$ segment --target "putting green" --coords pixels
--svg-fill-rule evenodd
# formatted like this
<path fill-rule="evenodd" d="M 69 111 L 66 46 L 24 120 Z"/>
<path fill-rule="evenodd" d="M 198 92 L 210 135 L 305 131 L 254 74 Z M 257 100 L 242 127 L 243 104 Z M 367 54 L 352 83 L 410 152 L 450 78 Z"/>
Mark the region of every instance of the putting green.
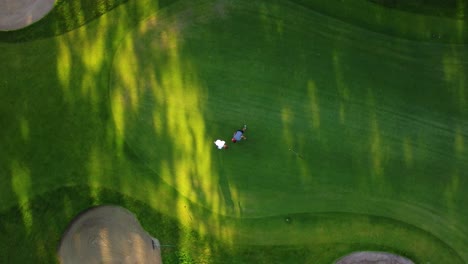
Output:
<path fill-rule="evenodd" d="M 468 158 L 464 146 L 467 139 L 465 76 L 463 70 L 467 54 L 464 46 L 406 40 L 357 27 L 287 1 L 279 1 L 268 5 L 255 1 L 222 2 L 201 1 L 196 4 L 175 5 L 145 21 L 123 40 L 114 58 L 110 84 L 110 95 L 114 121 L 119 134 L 117 142 L 122 149 L 126 144 L 162 179 L 191 201 L 217 214 L 235 217 L 262 217 L 303 212 L 318 213 L 337 213 L 350 221 L 351 230 L 357 234 L 362 230 L 385 230 L 384 218 L 394 221 L 395 226 L 417 226 L 427 234 L 406 239 L 404 231 L 386 246 L 423 260 L 450 258 L 453 263 L 462 262 L 468 231 L 464 223 L 468 214 L 453 209 L 453 204 L 462 197 L 463 168 L 467 167 Z M 231 149 L 220 151 L 215 148 L 213 141 L 218 138 L 229 140 L 233 131 L 248 123 L 247 141 L 229 145 Z M 331 226 L 318 237 L 334 236 L 333 243 L 339 243 L 343 229 Z M 391 237 L 394 230 L 388 229 L 368 243 L 381 246 L 385 237 Z M 235 224 L 229 238 L 235 237 L 250 228 Z M 353 214 L 365 215 L 378 220 L 352 225 L 361 222 Z M 272 243 L 273 232 L 255 243 Z M 359 243 L 356 235 L 346 243 Z M 307 243 L 305 238 L 291 241 Z M 441 247 L 427 246 L 442 243 Z M 414 246 L 415 240 L 424 242 Z M 312 240 L 322 241 L 315 236 Z"/>
<path fill-rule="evenodd" d="M 63 0 L 42 20 L 22 30 L 0 33 L 0 97 L 4 99 L 0 107 L 0 182 L 0 255 L 10 263 L 53 263 L 57 261 L 57 248 L 69 222 L 78 214 L 89 207 L 105 204 L 119 205 L 135 213 L 144 228 L 167 246 L 161 250 L 163 263 L 330 263 L 354 251 L 386 251 L 407 257 L 417 263 L 468 263 L 468 216 L 467 175 L 468 167 L 467 24 L 464 18 L 467 2 L 462 0 L 439 16 L 432 16 L 442 2 L 428 7 L 421 14 L 407 0 L 403 6 L 391 8 L 376 4 L 400 1 L 282 0 L 265 1 L 229 0 L 149 0 L 81 1 Z M 233 131 L 248 123 L 247 140 L 233 145 L 229 140 Z M 226 139 L 230 146 L 229 150 L 217 150 L 212 142 L 217 138 Z"/>

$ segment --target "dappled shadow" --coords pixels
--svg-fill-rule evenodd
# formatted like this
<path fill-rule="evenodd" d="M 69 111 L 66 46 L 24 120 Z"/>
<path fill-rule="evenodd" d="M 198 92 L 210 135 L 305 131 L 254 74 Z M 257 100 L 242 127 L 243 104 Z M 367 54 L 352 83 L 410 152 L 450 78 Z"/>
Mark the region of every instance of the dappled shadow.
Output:
<path fill-rule="evenodd" d="M 138 170 L 130 169 L 128 161 L 119 160 L 113 152 L 114 136 L 110 121 L 108 98 L 108 74 L 113 52 L 119 40 L 127 30 L 131 29 L 139 19 L 140 14 L 147 14 L 157 10 L 155 6 L 123 6 L 118 7 L 94 23 L 57 38 L 15 45 L 2 44 L 1 60 L 5 62 L 1 67 L 1 94 L 6 103 L 1 106 L 2 137 L 1 178 L 4 185 L 0 195 L 2 213 L 10 209 L 2 219 L 2 226 L 6 229 L 10 229 L 11 245 L 16 247 L 3 248 L 5 259 L 23 263 L 39 261 L 50 263 L 55 260 L 56 239 L 64 230 L 65 216 L 69 219 L 78 212 L 92 205 L 106 202 L 101 186 L 107 184 L 109 188 L 119 189 L 128 194 L 129 190 L 120 186 L 120 177 L 134 177 Z M 90 185 L 83 197 L 76 190 L 49 192 L 63 186 L 77 185 Z M 25 254 L 15 253 L 20 247 L 31 249 Z M 67 204 L 61 209 L 52 209 L 55 205 L 59 207 L 62 201 Z M 122 201 L 117 198 L 110 201 L 117 204 Z M 44 223 L 51 223 L 51 228 L 44 228 Z M 79 208 L 68 206 L 76 203 L 80 204 Z M 83 54 L 83 48 L 90 52 Z M 109 22 L 116 20 L 120 23 Z"/>
<path fill-rule="evenodd" d="M 194 35 L 194 31 L 210 22 L 214 18 L 224 18 L 229 16 L 228 6 L 213 5 L 212 1 L 203 1 L 199 3 L 171 7 L 179 11 L 175 13 L 160 13 L 144 22 L 141 26 L 124 39 L 114 58 L 114 67 L 111 75 L 110 96 L 114 123 L 117 129 L 116 146 L 122 150 L 126 144 L 143 163 L 147 165 L 162 179 L 190 201 L 197 205 L 194 207 L 181 200 L 172 201 L 172 214 L 176 215 L 181 222 L 198 230 L 203 235 L 214 235 L 229 241 L 231 228 L 220 225 L 219 214 L 232 214 L 237 212 L 233 202 L 232 185 L 227 181 L 228 175 L 219 175 L 218 166 L 214 166 L 216 150 L 212 142 L 217 136 L 211 131 L 207 121 L 208 110 L 206 106 L 210 94 L 199 76 L 197 66 L 185 44 L 186 38 Z M 201 216 L 195 213 L 196 206 L 202 206 L 213 213 Z M 230 129 L 224 134 L 231 134 Z"/>

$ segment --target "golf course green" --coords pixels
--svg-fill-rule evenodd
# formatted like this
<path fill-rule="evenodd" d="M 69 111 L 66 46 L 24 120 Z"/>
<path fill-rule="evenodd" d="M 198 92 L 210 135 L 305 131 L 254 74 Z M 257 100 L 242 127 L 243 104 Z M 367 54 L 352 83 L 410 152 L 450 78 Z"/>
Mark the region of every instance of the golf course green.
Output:
<path fill-rule="evenodd" d="M 79 1 L 59 0 L 49 15 L 27 28 L 0 33 L 0 222 L 0 263 L 58 263 L 57 250 L 63 233 L 80 212 L 97 205 L 119 205 L 134 213 L 145 230 L 161 242 L 161 255 L 164 263 L 333 263 L 341 257 L 355 251 L 382 251 L 401 255 L 417 263 L 468 263 L 468 163 L 468 34 L 468 1 L 427 1 L 257 0 L 114 0 Z M 231 143 L 231 136 L 245 124 L 247 140 Z M 212 143 L 217 139 L 225 140 L 230 148 L 220 150 Z"/>

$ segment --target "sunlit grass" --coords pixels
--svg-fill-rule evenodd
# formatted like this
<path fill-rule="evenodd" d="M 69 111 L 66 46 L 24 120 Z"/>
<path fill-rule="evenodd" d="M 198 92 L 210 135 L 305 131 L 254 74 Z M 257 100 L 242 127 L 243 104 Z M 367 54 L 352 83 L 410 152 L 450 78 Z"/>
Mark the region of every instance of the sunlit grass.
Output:
<path fill-rule="evenodd" d="M 462 131 L 460 127 L 457 127 L 455 131 L 455 137 L 454 142 L 455 154 L 456 152 L 457 156 L 461 156 L 464 152 L 465 151 L 465 147 L 464 136 Z"/>
<path fill-rule="evenodd" d="M 320 127 L 320 110 L 317 93 L 317 89 L 316 85 L 314 81 L 309 80 L 308 83 L 308 95 L 310 99 L 308 100 L 310 100 L 308 104 L 310 105 L 312 114 L 312 124 L 314 129 L 319 129 Z"/>
<path fill-rule="evenodd" d="M 88 34 L 88 41 L 84 42 L 81 48 L 85 50 L 80 58 L 82 61 L 83 65 L 90 74 L 95 74 L 99 73 L 102 68 L 104 61 L 105 52 L 106 44 L 106 39 L 102 37 L 106 32 L 106 30 L 109 26 L 107 16 L 105 16 L 99 20 L 99 27 L 98 25 L 99 30 L 93 34 L 97 34 L 90 39 Z M 80 31 L 85 32 L 85 29 Z"/>
<path fill-rule="evenodd" d="M 23 219 L 23 224 L 25 225 L 27 232 L 31 232 L 32 227 L 34 223 L 32 214 L 29 203 L 29 194 L 31 193 L 32 189 L 30 170 L 22 164 L 17 161 L 13 161 L 11 165 L 11 172 L 12 188 L 17 196 L 18 200 L 18 204 L 20 205 Z"/>
<path fill-rule="evenodd" d="M 127 55 L 129 56 L 123 57 L 116 56 L 114 63 L 119 69 L 119 77 L 122 78 L 122 86 L 115 89 L 120 92 L 121 100 L 126 100 L 118 103 L 122 103 L 130 105 L 130 110 L 135 111 L 138 106 L 138 95 L 137 90 L 138 84 L 137 80 L 138 76 L 138 65 L 135 56 Z M 130 38 L 126 38 L 125 47 L 126 47 L 125 54 L 129 53 L 132 54 L 135 47 L 134 47 Z"/>
<path fill-rule="evenodd" d="M 122 92 L 117 90 L 113 93 L 111 98 L 111 102 L 113 109 L 113 120 L 116 129 L 115 138 L 117 146 L 121 149 L 123 148 L 125 131 L 125 127 L 124 108 L 123 104 L 124 104 L 126 99 L 123 97 L 125 96 L 120 93 Z"/>
<path fill-rule="evenodd" d="M 403 154 L 406 165 L 406 166 L 411 167 L 412 167 L 414 162 L 413 145 L 410 138 L 408 137 L 406 137 L 403 141 Z"/>
<path fill-rule="evenodd" d="M 333 54 L 333 65 L 335 73 L 336 84 L 341 100 L 339 107 L 339 119 L 341 124 L 345 124 L 346 118 L 346 108 L 345 104 L 349 99 L 349 89 L 344 79 L 342 67 L 343 67 L 338 53 L 337 54 L 336 49 Z"/>
<path fill-rule="evenodd" d="M 174 177 L 177 188 L 185 195 L 195 201 L 202 199 L 206 199 L 208 204 L 214 209 L 219 208 L 217 196 L 207 195 L 203 198 L 197 196 L 200 194 L 211 194 L 215 188 L 213 184 L 216 180 L 216 176 L 211 170 L 210 143 L 206 137 L 206 130 L 202 113 L 204 109 L 200 97 L 203 96 L 203 92 L 197 83 L 195 70 L 190 67 L 189 62 L 182 62 L 178 52 L 178 42 L 176 33 L 164 31 L 163 36 L 167 37 L 169 55 L 167 65 L 161 73 L 161 85 L 156 88 L 164 90 L 164 98 L 167 102 L 167 108 L 159 114 L 166 115 L 164 119 L 168 121 L 165 125 L 174 148 L 176 150 L 172 159 L 174 163 L 171 173 L 168 177 Z M 198 191 L 193 191 L 194 186 Z"/>
<path fill-rule="evenodd" d="M 370 150 L 369 152 L 372 163 L 372 173 L 377 179 L 382 177 L 384 173 L 384 151 L 385 151 L 382 140 L 383 140 L 380 134 L 379 124 L 378 123 L 377 118 L 375 114 L 371 116 L 370 125 L 370 135 L 369 139 L 370 145 Z"/>
<path fill-rule="evenodd" d="M 294 115 L 293 111 L 288 107 L 286 106 L 281 109 L 281 119 L 283 126 L 282 130 L 283 138 L 283 142 L 284 140 L 289 147 L 289 148 L 293 148 L 294 146 L 294 135 L 292 130 L 290 127 L 292 122 L 293 122 Z"/>
<path fill-rule="evenodd" d="M 65 100 L 69 102 L 72 100 L 72 94 L 70 90 L 70 78 L 72 70 L 72 62 L 70 46 L 69 47 L 68 39 L 62 38 L 57 41 L 57 65 L 56 63 L 57 71 L 57 76 L 61 84 L 60 86 L 64 95 Z"/>
<path fill-rule="evenodd" d="M 450 49 L 449 53 L 445 55 L 442 59 L 443 70 L 444 74 L 445 80 L 448 84 L 448 87 L 452 93 L 453 99 L 458 105 L 459 110 L 462 112 L 466 112 L 468 101 L 466 94 L 466 71 L 464 65 L 460 60 L 459 55 L 462 51 L 456 47 Z"/>
<path fill-rule="evenodd" d="M 87 167 L 89 178 L 89 184 L 91 191 L 91 196 L 94 200 L 95 204 L 99 204 L 100 203 L 99 198 L 99 190 L 103 181 L 103 179 L 102 179 L 105 166 L 98 150 L 95 146 L 91 152 L 89 156 L 89 161 Z"/>
<path fill-rule="evenodd" d="M 19 123 L 22 138 L 24 141 L 28 141 L 30 138 L 30 128 L 28 120 L 24 119 L 26 118 L 21 118 L 20 121 L 20 125 Z"/>

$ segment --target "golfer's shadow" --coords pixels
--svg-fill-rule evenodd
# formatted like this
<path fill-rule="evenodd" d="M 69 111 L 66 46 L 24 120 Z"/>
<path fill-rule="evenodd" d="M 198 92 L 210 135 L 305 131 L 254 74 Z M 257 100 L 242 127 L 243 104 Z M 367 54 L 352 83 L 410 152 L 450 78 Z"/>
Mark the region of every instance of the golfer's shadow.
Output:
<path fill-rule="evenodd" d="M 223 170 L 224 164 L 223 156 L 220 151 L 219 153 L 218 151 L 218 161 L 220 165 L 220 169 L 218 172 L 219 177 L 218 178 L 218 185 L 220 189 L 220 192 L 228 210 L 230 210 L 234 211 L 235 207 L 234 206 L 234 202 L 232 199 L 232 195 L 230 189 L 229 177 L 224 172 L 224 168 Z"/>
<path fill-rule="evenodd" d="M 221 191 L 221 193 L 226 204 L 227 208 L 231 209 L 229 210 L 234 210 L 234 203 L 232 199 L 232 195 L 231 194 L 229 181 L 228 177 L 221 173 L 219 175 L 219 183 L 218 181 Z"/>

